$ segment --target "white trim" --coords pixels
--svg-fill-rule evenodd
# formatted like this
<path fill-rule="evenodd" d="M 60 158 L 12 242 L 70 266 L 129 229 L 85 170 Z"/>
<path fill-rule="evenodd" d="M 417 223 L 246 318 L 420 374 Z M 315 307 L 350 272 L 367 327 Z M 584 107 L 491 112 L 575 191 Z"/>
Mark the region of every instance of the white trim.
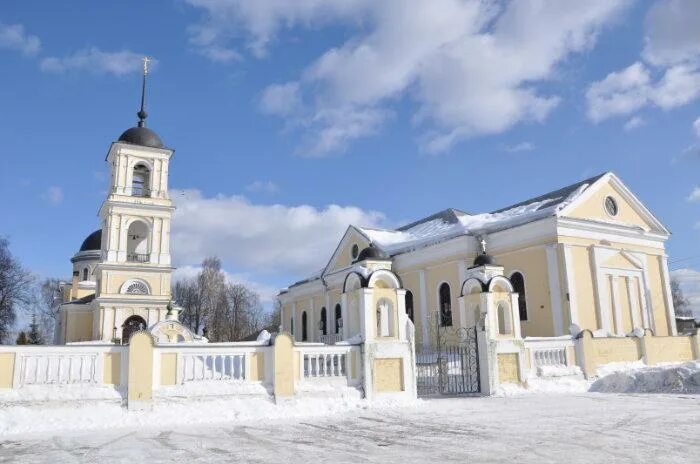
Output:
<path fill-rule="evenodd" d="M 622 317 L 622 309 L 620 301 L 619 290 L 619 278 L 620 274 L 614 273 L 616 274 L 606 273 L 612 290 L 612 302 L 614 318 L 615 331 L 616 335 L 620 336 L 624 335 L 624 329 Z"/>
<path fill-rule="evenodd" d="M 550 298 L 553 326 L 555 336 L 560 336 L 564 334 L 563 325 L 563 314 L 561 296 L 561 288 L 558 267 L 558 261 L 557 244 L 553 244 L 546 247 L 547 265 L 547 269 L 549 282 Z"/>
<path fill-rule="evenodd" d="M 591 261 L 594 273 L 593 278 L 598 310 L 599 328 L 607 333 L 611 333 L 608 295 L 607 290 L 608 290 L 607 283 L 605 279 L 605 274 L 601 268 L 603 257 L 600 253 L 605 249 L 598 246 L 590 246 Z"/>
<path fill-rule="evenodd" d="M 564 260 L 566 287 L 568 297 L 569 309 L 571 324 L 579 325 L 579 320 L 577 302 L 577 294 L 575 282 L 575 276 L 573 264 L 572 246 L 568 244 L 563 244 Z"/>
<path fill-rule="evenodd" d="M 420 300 L 420 307 L 422 324 L 422 343 L 425 348 L 429 345 L 429 333 L 428 310 L 427 288 L 426 271 L 422 269 L 419 272 Z"/>
<path fill-rule="evenodd" d="M 641 272 L 639 277 L 625 276 L 625 280 L 627 288 L 627 293 L 630 307 L 632 324 L 632 328 L 634 329 L 642 327 L 639 320 L 640 312 L 639 304 L 638 291 L 633 291 L 632 287 L 634 284 L 634 289 L 638 289 L 641 279 Z"/>
<path fill-rule="evenodd" d="M 666 255 L 660 258 L 661 262 L 659 263 L 662 271 L 662 276 L 663 280 L 662 284 L 664 288 L 663 294 L 666 307 L 667 322 L 669 329 L 669 333 L 675 337 L 677 334 L 677 330 L 675 318 L 675 310 L 672 297 L 668 267 L 668 259 Z"/>
<path fill-rule="evenodd" d="M 398 278 L 392 271 L 384 269 L 379 269 L 372 273 L 368 282 L 368 288 L 374 288 L 377 280 L 381 280 L 385 281 L 393 287 L 389 288 L 398 289 L 402 287 Z M 384 278 L 388 278 L 388 281 L 384 279 Z"/>

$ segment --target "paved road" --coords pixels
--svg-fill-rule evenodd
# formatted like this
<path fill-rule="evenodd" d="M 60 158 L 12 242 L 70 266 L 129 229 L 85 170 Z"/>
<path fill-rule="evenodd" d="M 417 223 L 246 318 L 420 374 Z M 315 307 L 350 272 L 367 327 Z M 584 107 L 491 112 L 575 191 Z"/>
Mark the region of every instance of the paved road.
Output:
<path fill-rule="evenodd" d="M 363 462 L 378 463 L 449 462 L 472 463 L 589 463 L 605 462 L 636 463 L 641 462 L 700 463 L 700 397 L 689 395 L 642 395 L 583 394 L 564 396 L 531 396 L 503 398 L 469 398 L 430 400 L 414 408 L 357 410 L 342 415 L 315 420 L 263 421 L 166 429 L 117 430 L 75 434 L 57 434 L 41 438 L 0 440 L 0 463 L 64 463 L 85 462 L 114 463 L 209 463 L 232 462 L 261 463 L 328 463 Z"/>

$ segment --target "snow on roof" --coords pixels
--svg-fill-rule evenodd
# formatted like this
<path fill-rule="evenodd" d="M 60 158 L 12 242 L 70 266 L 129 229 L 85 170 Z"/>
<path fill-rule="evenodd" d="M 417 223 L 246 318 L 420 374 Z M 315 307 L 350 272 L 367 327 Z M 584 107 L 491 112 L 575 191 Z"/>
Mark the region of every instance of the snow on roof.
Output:
<path fill-rule="evenodd" d="M 488 213 L 470 214 L 457 210 L 449 209 L 394 230 L 370 228 L 359 228 L 375 244 L 389 255 L 396 255 L 441 242 L 462 235 L 476 236 L 505 229 L 554 215 L 573 201 L 590 185 L 603 176 L 600 175 L 541 196 Z"/>

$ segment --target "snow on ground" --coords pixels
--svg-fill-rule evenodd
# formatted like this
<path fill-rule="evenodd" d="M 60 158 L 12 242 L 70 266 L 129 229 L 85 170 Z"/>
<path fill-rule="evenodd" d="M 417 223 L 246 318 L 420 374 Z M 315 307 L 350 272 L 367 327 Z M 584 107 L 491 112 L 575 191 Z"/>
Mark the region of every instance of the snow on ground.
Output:
<path fill-rule="evenodd" d="M 362 462 L 403 463 L 430 460 L 440 462 L 643 462 L 696 462 L 700 446 L 695 442 L 700 430 L 700 362 L 649 367 L 638 362 L 602 366 L 598 380 L 588 381 L 570 372 L 551 371 L 552 379 L 530 379 L 526 388 L 503 386 L 499 396 L 367 403 L 356 394 L 329 397 L 307 389 L 300 398 L 275 404 L 261 387 L 236 396 L 216 396 L 227 392 L 205 385 L 186 392 L 210 395 L 199 399 L 186 398 L 182 390 L 160 395 L 149 411 L 126 411 L 117 399 L 68 401 L 16 402 L 16 396 L 0 395 L 0 462 L 131 462 L 136 458 L 146 462 L 269 462 L 273 459 L 289 463 L 306 462 L 312 457 L 317 462 Z M 66 388 L 59 397 L 69 399 L 80 389 L 70 392 Z M 45 399 L 39 388 L 33 390 L 33 397 Z M 664 392 L 653 396 L 636 392 Z"/>
<path fill-rule="evenodd" d="M 529 395 L 501 398 L 483 397 L 424 400 L 411 405 L 374 407 L 352 407 L 344 410 L 324 411 L 330 404 L 316 401 L 313 414 L 282 418 L 270 413 L 272 406 L 263 406 L 264 412 L 217 424 L 189 423 L 178 418 L 177 411 L 162 416 L 158 427 L 142 428 L 137 425 L 86 433 L 49 432 L 33 437 L 6 437 L 0 439 L 0 463 L 49 463 L 56 464 L 86 462 L 123 463 L 270 463 L 362 463 L 403 464 L 418 462 L 503 463 L 652 463 L 657 462 L 696 463 L 698 450 L 697 437 L 700 432 L 700 397 L 691 395 L 629 395 L 587 393 L 563 395 Z M 229 412 L 218 402 L 222 409 L 203 407 L 200 414 L 225 418 Z M 66 425 L 77 418 L 71 416 L 65 419 Z"/>

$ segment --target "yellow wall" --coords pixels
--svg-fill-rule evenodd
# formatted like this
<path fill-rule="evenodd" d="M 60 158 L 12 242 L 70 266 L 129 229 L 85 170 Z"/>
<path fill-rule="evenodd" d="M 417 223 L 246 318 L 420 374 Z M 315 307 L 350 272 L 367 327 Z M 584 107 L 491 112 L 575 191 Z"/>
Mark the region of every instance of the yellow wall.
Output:
<path fill-rule="evenodd" d="M 442 282 L 447 282 L 450 286 L 451 305 L 452 317 L 452 327 L 459 327 L 460 323 L 459 305 L 458 300 L 461 288 L 461 282 L 459 282 L 459 271 L 457 262 L 449 262 L 444 264 L 428 268 L 426 273 L 428 311 L 428 316 L 427 320 L 430 325 L 428 333 L 434 332 L 435 328 L 436 320 L 439 309 L 439 299 L 438 301 L 439 287 Z M 414 301 L 418 298 L 420 298 L 420 294 L 414 294 Z"/>
<path fill-rule="evenodd" d="M 290 334 L 286 332 L 283 332 L 275 338 L 274 351 L 274 393 L 276 397 L 289 397 L 294 395 L 295 391 L 295 378 L 298 374 L 299 367 L 298 363 L 298 359 L 294 351 L 293 340 Z"/>
<path fill-rule="evenodd" d="M 508 277 L 517 270 L 522 272 L 525 280 L 528 321 L 521 323 L 522 336 L 555 336 L 553 325 L 551 301 L 550 296 L 548 268 L 546 250 L 544 246 L 539 246 L 519 251 L 495 256 L 496 262 L 504 266 L 504 274 Z"/>
<path fill-rule="evenodd" d="M 121 353 L 104 353 L 103 381 L 105 384 L 118 385 L 121 383 Z"/>
<path fill-rule="evenodd" d="M 131 337 L 129 347 L 128 384 L 128 401 L 149 401 L 152 399 L 153 377 L 153 343 L 150 335 L 142 331 L 138 331 Z"/>
<path fill-rule="evenodd" d="M 519 355 L 516 353 L 499 353 L 497 356 L 499 379 L 499 383 L 520 383 L 520 378 L 518 364 L 518 359 Z"/>
<path fill-rule="evenodd" d="M 70 342 L 89 341 L 93 339 L 93 314 L 91 310 L 86 311 L 81 310 L 77 311 L 66 311 L 65 341 L 66 343 Z"/>
<path fill-rule="evenodd" d="M 415 329 L 416 344 L 422 344 L 422 336 L 423 318 L 421 304 L 420 284 L 419 273 L 414 271 L 413 272 L 399 273 L 399 276 L 405 289 L 410 290 L 413 296 L 414 317 L 413 321 Z"/>
<path fill-rule="evenodd" d="M 645 231 L 649 231 L 651 227 L 622 197 L 616 189 L 609 184 L 604 184 L 585 201 L 572 210 L 568 216 L 575 218 L 599 220 L 608 221 L 612 219 L 629 224 L 636 225 L 642 227 Z M 606 211 L 604 205 L 604 199 L 608 196 L 612 196 L 616 201 L 618 205 L 618 215 L 612 218 Z"/>
<path fill-rule="evenodd" d="M 328 271 L 331 272 L 335 270 L 342 269 L 351 265 L 353 261 L 352 254 L 352 248 L 353 244 L 357 244 L 360 252 L 365 247 L 369 246 L 369 242 L 363 237 L 354 231 L 349 231 L 350 235 L 348 237 L 347 243 L 340 252 L 335 263 L 330 267 Z"/>
<path fill-rule="evenodd" d="M 264 367 L 265 357 L 264 353 L 253 352 L 250 356 L 251 356 L 251 362 L 250 360 L 251 370 L 249 380 L 254 381 L 264 381 L 264 376 L 265 372 Z"/>
<path fill-rule="evenodd" d="M 0 353 L 0 389 L 7 388 L 12 388 L 13 384 L 15 353 Z"/>
<path fill-rule="evenodd" d="M 666 362 L 673 362 L 690 361 L 696 358 L 693 347 L 693 341 L 691 336 L 666 336 L 662 337 L 644 337 L 645 346 L 646 362 L 650 365 Z"/>
<path fill-rule="evenodd" d="M 176 368 L 177 364 L 177 353 L 161 353 L 160 378 L 160 385 L 168 386 L 169 385 L 175 385 L 177 382 L 177 372 Z"/>
<path fill-rule="evenodd" d="M 404 390 L 403 373 L 403 359 L 399 358 L 383 358 L 374 360 L 374 387 L 376 392 L 398 392 Z"/>
<path fill-rule="evenodd" d="M 648 256 L 647 261 L 648 271 L 650 278 L 649 284 L 651 296 L 651 302 L 656 330 L 655 335 L 659 336 L 670 335 L 666 314 L 666 307 L 664 297 L 664 287 L 662 281 L 661 257 L 655 256 Z"/>

